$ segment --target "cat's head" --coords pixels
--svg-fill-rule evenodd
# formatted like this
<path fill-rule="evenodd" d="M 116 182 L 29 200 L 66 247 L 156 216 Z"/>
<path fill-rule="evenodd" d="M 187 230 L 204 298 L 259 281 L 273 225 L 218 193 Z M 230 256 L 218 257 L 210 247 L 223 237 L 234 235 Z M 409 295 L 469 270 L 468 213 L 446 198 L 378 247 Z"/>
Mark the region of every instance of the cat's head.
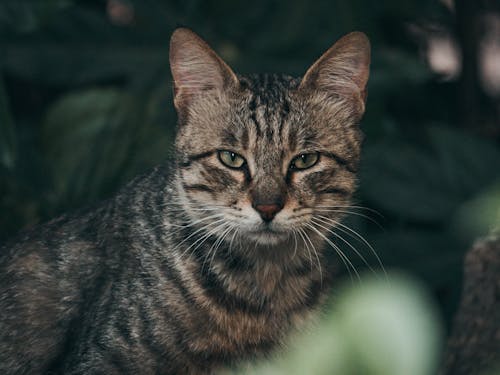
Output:
<path fill-rule="evenodd" d="M 310 67 L 301 79 L 282 75 L 264 75 L 238 76 L 206 43 L 190 30 L 182 28 L 175 31 L 171 39 L 170 61 L 174 84 L 174 101 L 179 119 L 176 149 L 179 168 L 178 183 L 182 203 L 192 219 L 198 220 L 217 236 L 230 238 L 234 235 L 254 243 L 277 244 L 294 236 L 317 231 L 325 233 L 346 210 L 356 184 L 356 171 L 360 153 L 361 133 L 357 125 L 364 111 L 371 49 L 365 34 L 357 32 L 349 34 L 338 41 Z"/>

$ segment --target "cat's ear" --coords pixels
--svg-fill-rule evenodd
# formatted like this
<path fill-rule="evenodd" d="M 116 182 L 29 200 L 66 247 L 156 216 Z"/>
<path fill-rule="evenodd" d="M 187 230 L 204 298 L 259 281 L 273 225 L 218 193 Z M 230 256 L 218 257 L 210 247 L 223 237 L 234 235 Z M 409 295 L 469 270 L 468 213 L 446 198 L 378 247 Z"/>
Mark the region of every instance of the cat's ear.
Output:
<path fill-rule="evenodd" d="M 230 85 L 235 85 L 238 81 L 237 77 L 227 64 L 209 47 L 207 43 L 196 34 L 190 30 L 185 28 L 179 28 L 174 31 L 171 38 L 169 56 L 171 70 L 173 78 L 174 90 L 174 103 L 177 110 L 187 107 L 189 105 L 192 98 L 204 91 L 213 89 L 220 90 L 224 90 Z"/>
<path fill-rule="evenodd" d="M 358 98 L 363 102 L 363 108 L 367 93 L 366 87 L 369 75 L 370 53 L 370 44 L 366 35 L 361 32 L 353 32 L 346 35 L 339 40 L 330 48 L 309 68 L 304 76 L 300 85 L 303 88 L 312 86 L 316 89 L 330 91 L 336 94 Z"/>

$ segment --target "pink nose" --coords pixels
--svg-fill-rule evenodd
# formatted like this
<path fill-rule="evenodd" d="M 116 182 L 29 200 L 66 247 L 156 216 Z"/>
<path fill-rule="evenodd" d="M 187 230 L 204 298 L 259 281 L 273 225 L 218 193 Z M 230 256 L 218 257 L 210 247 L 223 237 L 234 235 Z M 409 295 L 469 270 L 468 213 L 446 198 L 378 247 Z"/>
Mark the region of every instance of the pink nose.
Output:
<path fill-rule="evenodd" d="M 282 206 L 277 204 L 259 204 L 254 206 L 255 210 L 259 213 L 262 219 L 267 222 L 271 221 L 282 208 Z"/>

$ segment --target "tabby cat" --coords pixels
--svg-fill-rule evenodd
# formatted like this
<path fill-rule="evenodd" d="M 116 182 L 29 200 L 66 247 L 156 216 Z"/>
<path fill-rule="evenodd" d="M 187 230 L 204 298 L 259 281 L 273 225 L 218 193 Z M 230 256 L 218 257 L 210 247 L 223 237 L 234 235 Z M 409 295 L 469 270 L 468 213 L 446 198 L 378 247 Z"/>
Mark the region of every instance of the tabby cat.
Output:
<path fill-rule="evenodd" d="M 289 331 L 306 320 L 324 296 L 333 273 L 323 249 L 333 243 L 326 238 L 339 221 L 356 186 L 356 171 L 360 153 L 361 133 L 357 126 L 364 111 L 370 58 L 370 45 L 365 35 L 356 31 L 339 40 L 307 70 L 303 78 L 274 74 L 238 76 L 203 40 L 187 28 L 176 29 L 170 41 L 170 60 L 178 122 L 174 161 L 158 167 L 128 184 L 115 197 L 91 209 L 65 215 L 27 231 L 0 249 L 0 374 L 211 374 L 218 369 L 267 352 L 281 343 Z"/>

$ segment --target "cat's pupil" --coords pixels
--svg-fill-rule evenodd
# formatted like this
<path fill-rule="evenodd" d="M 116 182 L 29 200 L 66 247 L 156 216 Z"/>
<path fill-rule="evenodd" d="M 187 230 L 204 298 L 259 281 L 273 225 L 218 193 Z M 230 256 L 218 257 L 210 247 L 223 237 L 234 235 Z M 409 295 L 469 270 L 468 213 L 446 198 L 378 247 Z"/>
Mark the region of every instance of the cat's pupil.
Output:
<path fill-rule="evenodd" d="M 236 156 L 234 152 L 231 152 L 230 155 L 231 160 L 234 161 L 236 157 Z"/>

